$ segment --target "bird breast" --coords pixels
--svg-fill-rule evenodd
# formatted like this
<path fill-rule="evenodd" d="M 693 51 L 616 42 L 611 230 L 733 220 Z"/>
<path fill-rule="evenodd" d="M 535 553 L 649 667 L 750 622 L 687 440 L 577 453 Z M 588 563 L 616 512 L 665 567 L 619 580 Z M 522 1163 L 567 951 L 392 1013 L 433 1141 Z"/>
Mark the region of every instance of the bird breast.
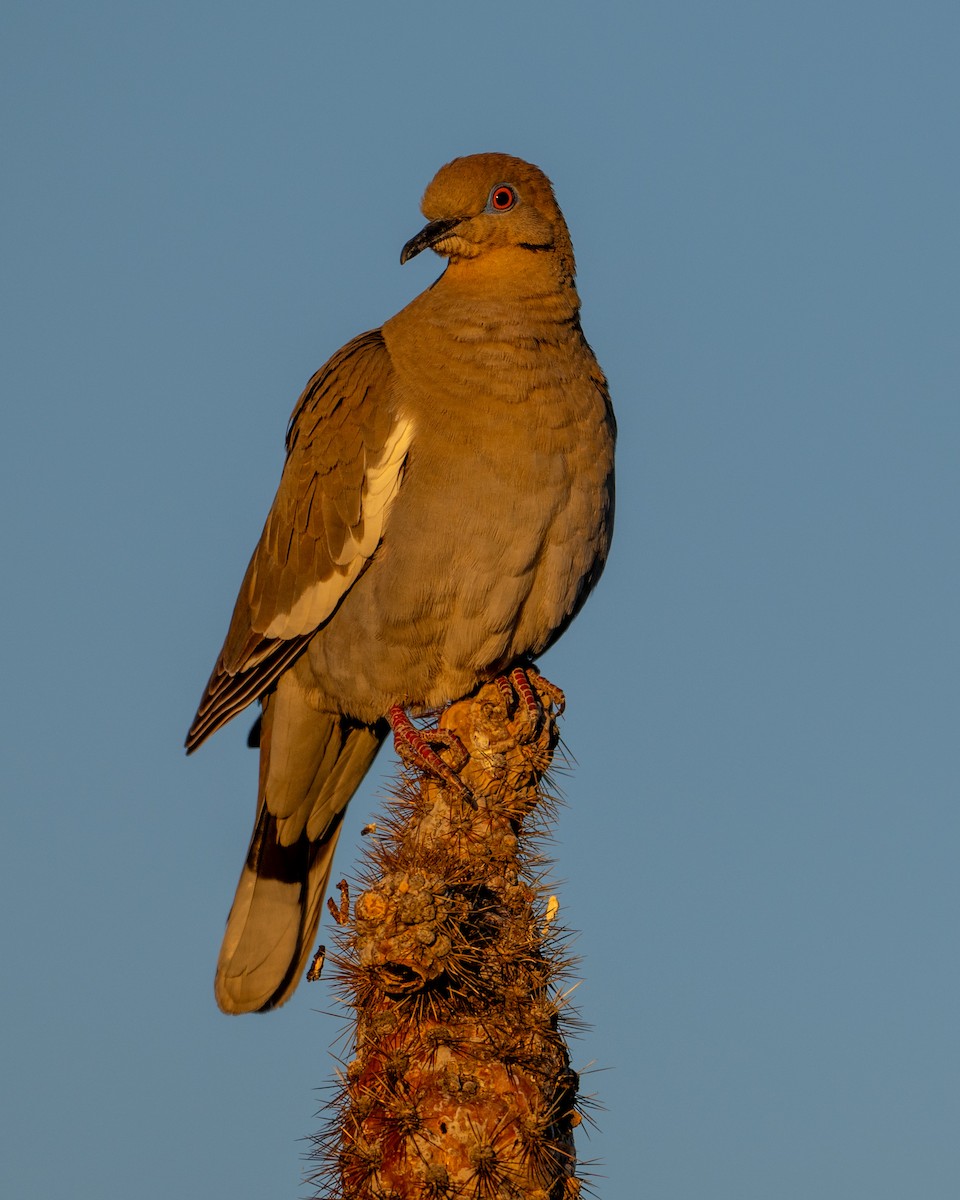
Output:
<path fill-rule="evenodd" d="M 327 695 L 335 695 L 341 708 L 364 720 L 376 719 L 394 702 L 433 708 L 461 696 L 517 658 L 542 651 L 580 603 L 586 578 L 595 576 L 607 550 L 612 442 L 603 378 L 574 321 L 530 320 L 506 304 L 484 307 L 481 318 L 468 307 L 453 320 L 449 309 L 434 323 L 428 310 L 406 323 L 407 309 L 385 325 L 383 333 L 395 372 L 391 398 L 398 420 L 409 422 L 412 431 L 403 480 L 373 560 L 326 627 L 311 642 L 299 673 L 309 672 L 321 708 Z"/>

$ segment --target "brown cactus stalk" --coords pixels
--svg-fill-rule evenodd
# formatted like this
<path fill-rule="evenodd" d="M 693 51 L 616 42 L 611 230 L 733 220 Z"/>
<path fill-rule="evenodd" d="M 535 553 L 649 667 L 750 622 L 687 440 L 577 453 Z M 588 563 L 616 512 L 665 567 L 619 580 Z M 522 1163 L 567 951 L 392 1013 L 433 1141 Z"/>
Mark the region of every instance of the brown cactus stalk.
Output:
<path fill-rule="evenodd" d="M 351 907 L 345 896 L 334 966 L 339 990 L 354 1014 L 353 1059 L 346 1065 L 327 1129 L 316 1137 L 316 1196 L 340 1200 L 411 1200 L 415 1197 L 526 1200 L 572 1200 L 580 1191 L 573 1140 L 578 1082 L 564 1042 L 561 985 L 568 966 L 542 879 L 545 864 L 535 848 L 551 807 L 540 786 L 558 741 L 556 718 L 563 696 L 533 671 L 491 684 L 443 712 L 434 743 L 470 792 L 410 764 L 393 800 L 386 828 L 375 831 L 365 865 L 364 889 Z"/>

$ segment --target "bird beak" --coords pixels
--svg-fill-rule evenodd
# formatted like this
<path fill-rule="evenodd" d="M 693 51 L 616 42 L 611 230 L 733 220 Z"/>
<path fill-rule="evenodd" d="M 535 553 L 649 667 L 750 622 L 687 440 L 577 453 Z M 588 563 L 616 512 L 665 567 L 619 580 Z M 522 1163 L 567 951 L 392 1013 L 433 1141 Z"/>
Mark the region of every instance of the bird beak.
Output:
<path fill-rule="evenodd" d="M 405 244 L 401 252 L 400 261 L 402 265 L 427 248 L 431 248 L 456 226 L 461 223 L 462 218 L 442 218 L 428 223 L 422 230 Z"/>

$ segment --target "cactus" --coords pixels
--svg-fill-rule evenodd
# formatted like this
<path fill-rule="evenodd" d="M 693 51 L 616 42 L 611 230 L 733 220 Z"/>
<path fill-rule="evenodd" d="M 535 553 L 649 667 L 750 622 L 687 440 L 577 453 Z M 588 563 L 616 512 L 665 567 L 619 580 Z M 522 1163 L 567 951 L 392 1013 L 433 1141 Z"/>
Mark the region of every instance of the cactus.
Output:
<path fill-rule="evenodd" d="M 331 955 L 335 985 L 354 1015 L 353 1059 L 344 1067 L 325 1129 L 315 1137 L 313 1183 L 323 1200 L 407 1200 L 412 1197 L 529 1200 L 571 1200 L 581 1192 L 572 1132 L 581 1119 L 577 1107 L 578 1076 L 571 1068 L 563 1031 L 572 1021 L 561 986 L 571 965 L 544 880 L 546 863 L 537 850 L 555 807 L 542 784 L 558 742 L 556 719 L 563 706 L 560 691 L 531 670 L 499 680 L 445 710 L 435 731 L 423 733 L 463 782 L 446 780 L 408 760 L 383 827 L 372 831 L 359 892 L 351 911 L 347 883 L 341 882 L 341 906 L 330 905 L 338 921 L 336 952 Z"/>

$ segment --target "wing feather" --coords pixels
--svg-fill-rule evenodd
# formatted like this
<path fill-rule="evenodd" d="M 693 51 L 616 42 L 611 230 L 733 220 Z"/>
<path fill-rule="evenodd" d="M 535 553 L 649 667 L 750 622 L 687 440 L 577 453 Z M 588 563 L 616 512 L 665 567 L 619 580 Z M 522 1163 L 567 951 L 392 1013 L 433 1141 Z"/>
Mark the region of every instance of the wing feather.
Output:
<path fill-rule="evenodd" d="M 412 423 L 392 407 L 392 366 L 379 329 L 350 341 L 311 379 L 292 414 L 286 435 L 287 457 L 279 488 L 243 581 L 226 638 L 187 738 L 188 752 L 272 686 L 331 615 L 372 558 L 382 538 L 390 508 L 400 488 L 413 432 Z"/>

